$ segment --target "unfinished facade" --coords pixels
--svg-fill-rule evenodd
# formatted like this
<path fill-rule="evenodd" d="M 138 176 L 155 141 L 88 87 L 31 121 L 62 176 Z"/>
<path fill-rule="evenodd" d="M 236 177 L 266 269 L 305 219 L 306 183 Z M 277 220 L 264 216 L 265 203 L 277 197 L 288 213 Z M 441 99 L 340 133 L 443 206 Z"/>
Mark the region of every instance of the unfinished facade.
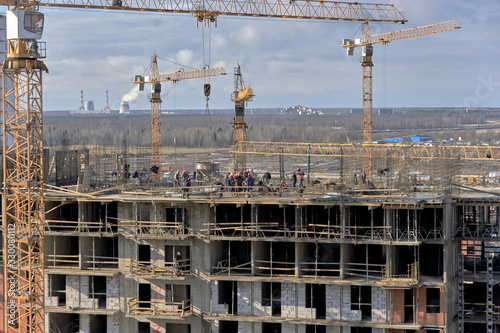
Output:
<path fill-rule="evenodd" d="M 498 285 L 493 278 L 497 259 L 493 240 L 498 234 L 498 211 L 500 200 L 484 199 L 405 198 L 386 196 L 382 198 L 327 196 L 321 198 L 294 195 L 284 196 L 261 193 L 249 198 L 245 193 L 193 193 L 188 200 L 175 193 L 150 192 L 91 195 L 57 192 L 47 193 L 46 208 L 45 257 L 46 330 L 58 332 L 213 332 L 302 332 L 371 332 L 376 333 L 431 332 L 495 332 L 498 321 Z"/>

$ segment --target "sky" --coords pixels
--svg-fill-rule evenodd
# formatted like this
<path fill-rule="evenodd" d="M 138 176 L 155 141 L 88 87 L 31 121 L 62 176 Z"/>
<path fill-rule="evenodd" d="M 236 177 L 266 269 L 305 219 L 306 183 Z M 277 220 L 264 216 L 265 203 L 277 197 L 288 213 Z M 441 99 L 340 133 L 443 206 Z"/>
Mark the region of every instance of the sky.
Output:
<path fill-rule="evenodd" d="M 220 16 L 216 25 L 206 29 L 201 23 L 197 28 L 195 18 L 188 14 L 181 14 L 103 11 L 88 9 L 66 9 L 39 7 L 46 16 L 43 39 L 46 43 L 46 64 L 50 72 L 43 77 L 43 110 L 77 110 L 80 105 L 80 90 L 84 91 L 84 101 L 92 100 L 97 110 L 104 108 L 105 90 L 109 90 L 109 108 L 117 111 L 123 96 L 138 88 L 130 81 L 135 74 L 145 74 L 154 53 L 158 55 L 160 73 L 166 73 L 184 69 L 223 66 L 229 75 L 207 79 L 184 80 L 174 86 L 167 82 L 162 85 L 162 110 L 167 112 L 185 109 L 205 109 L 204 83 L 211 83 L 213 89 L 208 105 L 212 109 L 232 109 L 233 105 L 230 98 L 234 88 L 234 67 L 240 64 L 245 85 L 251 85 L 256 95 L 246 108 L 282 108 L 298 105 L 314 108 L 362 107 L 361 49 L 356 49 L 354 56 L 347 56 L 339 44 L 343 38 L 361 38 L 362 23 L 312 20 L 252 18 Z M 380 2 L 393 4 L 404 13 L 408 22 L 404 25 L 392 23 L 374 23 L 370 25 L 372 34 L 401 30 L 456 19 L 463 28 L 459 30 L 392 42 L 388 46 L 374 45 L 373 107 L 500 107 L 500 0 L 396 0 Z M 146 88 L 130 105 L 130 109 L 150 109 Z M 379 3 L 375 1 L 363 1 L 367 3 Z"/>

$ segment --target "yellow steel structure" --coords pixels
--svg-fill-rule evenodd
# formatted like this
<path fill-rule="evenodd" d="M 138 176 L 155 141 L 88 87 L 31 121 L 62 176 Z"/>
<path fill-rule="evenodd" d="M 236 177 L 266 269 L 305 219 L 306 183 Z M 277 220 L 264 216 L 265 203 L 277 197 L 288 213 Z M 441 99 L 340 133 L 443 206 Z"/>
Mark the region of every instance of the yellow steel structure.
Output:
<path fill-rule="evenodd" d="M 161 121 L 161 82 L 169 81 L 175 83 L 182 80 L 199 78 L 223 75 L 227 74 L 222 67 L 197 69 L 185 71 L 183 70 L 171 73 L 160 74 L 159 72 L 156 53 L 154 54 L 151 65 L 152 69 L 152 73 L 149 80 L 144 80 L 144 77 L 138 75 L 134 77 L 133 83 L 139 84 L 139 89 L 143 90 L 145 82 L 152 85 L 152 91 L 150 99 L 151 107 L 151 123 L 152 145 L 152 165 L 158 168 L 157 172 L 153 172 L 152 177 L 153 181 L 159 181 L 161 178 Z"/>
<path fill-rule="evenodd" d="M 233 128 L 233 144 L 236 145 L 240 142 L 246 142 L 246 131 L 248 127 L 245 122 L 244 118 L 245 104 L 255 96 L 251 87 L 249 86 L 245 88 L 241 73 L 240 65 L 238 64 L 234 71 L 235 77 L 235 89 L 231 100 L 235 103 L 235 115 L 232 128 Z M 233 163 L 235 173 L 236 172 L 244 171 L 246 168 L 246 154 L 235 153 Z"/>
<path fill-rule="evenodd" d="M 248 142 L 239 142 L 230 149 L 230 153 L 238 153 L 272 155 L 313 156 L 354 157 L 364 157 L 371 156 L 375 158 L 385 158 L 389 157 L 396 158 L 403 156 L 410 159 L 454 159 L 484 161 L 500 161 L 500 146 L 465 146 L 443 145 L 406 145 L 372 144 L 304 143 L 264 142 L 246 141 Z"/>
<path fill-rule="evenodd" d="M 42 115 L 42 73 L 48 69 L 38 58 L 36 40 L 17 39 L 8 41 L 8 58 L 2 67 L 3 79 L 3 134 L 4 188 L 3 204 L 4 218 L 4 252 L 5 332 L 44 332 L 43 228 L 44 214 L 43 202 Z M 283 18 L 406 23 L 404 14 L 391 5 L 319 1 L 294 1 L 284 2 L 280 0 L 270 1 L 264 0 L 257 2 L 212 0 L 201 2 L 188 2 L 181 0 L 166 1 L 156 0 L 149 1 L 131 0 L 46 0 L 38 1 L 0 0 L 0 5 L 9 7 L 9 11 L 16 9 L 28 9 L 36 12 L 39 6 L 90 9 L 99 9 L 186 13 L 194 15 L 198 21 L 208 24 L 215 21 L 221 15 Z M 159 104 L 152 107 L 154 122 L 153 126 L 160 126 L 159 120 L 154 115 L 161 114 Z M 155 158 L 159 164 L 159 149 Z M 162 103 L 158 95 L 155 103 Z M 9 251 L 14 251 L 14 255 L 9 258 Z"/>
<path fill-rule="evenodd" d="M 371 36 L 370 32 L 369 23 L 365 22 L 364 27 L 363 40 L 359 43 L 355 43 L 351 40 L 345 40 L 341 46 L 347 49 L 348 55 L 352 55 L 354 47 L 363 47 L 362 68 L 363 92 L 363 143 L 370 144 L 373 140 L 373 119 L 372 104 L 373 100 L 372 95 L 372 72 L 373 64 L 372 60 L 373 52 L 373 48 L 372 44 L 381 43 L 386 44 L 392 41 L 409 38 L 439 33 L 460 28 L 459 24 L 454 20 L 436 24 L 413 28 L 392 32 L 375 35 Z M 373 169 L 372 158 L 368 155 L 364 162 L 364 171 L 370 179 L 371 178 Z"/>
<path fill-rule="evenodd" d="M 216 0 L 200 1 L 192 1 L 176 0 L 170 1 L 154 0 L 150 1 L 130 0 L 43 0 L 38 2 L 38 6 L 45 6 L 79 8 L 143 11 L 148 11 L 192 14 L 198 21 L 213 22 L 221 15 L 256 17 L 267 17 L 301 19 L 319 19 L 326 20 L 388 22 L 403 23 L 407 21 L 403 13 L 398 10 L 394 5 L 384 4 L 375 4 L 351 2 L 323 1 L 284 1 L 278 0 L 270 1 L 266 0 L 254 1 L 237 0 L 229 1 Z M 2 5 L 16 4 L 17 0 L 1 0 Z"/>
<path fill-rule="evenodd" d="M 15 39 L 9 39 L 7 43 L 7 59 L 2 65 L 3 123 L 3 163 L 4 191 L 3 195 L 4 287 L 4 332 L 44 332 L 44 281 L 43 238 L 44 218 L 43 185 L 42 104 L 42 73 L 48 71 L 43 62 L 39 60 L 39 45 L 34 38 L 19 37 Z M 37 15 L 35 3 L 25 3 L 15 7 L 20 15 L 25 15 L 25 22 L 35 23 L 36 33 L 41 35 L 43 23 L 43 14 Z"/>

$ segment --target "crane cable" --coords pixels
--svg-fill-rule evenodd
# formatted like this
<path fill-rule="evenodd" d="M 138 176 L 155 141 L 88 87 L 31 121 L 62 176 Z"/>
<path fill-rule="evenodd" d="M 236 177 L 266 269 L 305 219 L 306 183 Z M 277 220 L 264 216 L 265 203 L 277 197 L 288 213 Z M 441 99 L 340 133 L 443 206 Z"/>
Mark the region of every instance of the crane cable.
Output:
<path fill-rule="evenodd" d="M 205 25 L 203 25 L 202 28 L 202 37 L 203 59 L 204 65 L 207 69 L 208 68 L 210 67 L 211 57 L 211 34 L 212 28 L 211 30 L 211 25 L 208 25 L 209 34 L 208 43 L 208 64 L 206 60 L 205 41 L 205 31 L 204 29 Z M 205 120 L 210 120 L 209 100 L 210 92 L 211 92 L 210 77 L 205 77 L 204 80 L 204 92 L 206 99 Z"/>

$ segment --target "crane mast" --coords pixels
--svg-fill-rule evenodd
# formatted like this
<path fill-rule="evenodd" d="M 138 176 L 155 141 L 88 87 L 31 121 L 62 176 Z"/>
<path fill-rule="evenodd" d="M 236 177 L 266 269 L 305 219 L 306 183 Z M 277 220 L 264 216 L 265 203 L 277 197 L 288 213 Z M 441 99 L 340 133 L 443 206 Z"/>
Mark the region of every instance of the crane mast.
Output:
<path fill-rule="evenodd" d="M 31 333 L 44 331 L 44 276 L 43 239 L 44 217 L 43 184 L 42 91 L 42 73 L 48 71 L 44 63 L 40 60 L 42 47 L 37 41 L 42 36 L 44 14 L 37 12 L 37 4 L 29 2 L 17 5 L 6 12 L 8 29 L 7 34 L 7 57 L 2 67 L 3 101 L 3 163 L 4 191 L 3 195 L 4 279 L 4 332 L 27 332 Z"/>
<path fill-rule="evenodd" d="M 375 35 L 371 35 L 368 21 L 364 23 L 364 31 L 362 41 L 355 41 L 348 39 L 343 40 L 341 47 L 347 49 L 347 55 L 353 55 L 354 47 L 362 47 L 362 60 L 361 64 L 362 68 L 363 92 L 363 143 L 370 144 L 373 142 L 373 121 L 372 102 L 373 104 L 372 92 L 373 44 L 380 43 L 386 44 L 392 41 L 397 40 L 433 34 L 458 29 L 460 28 L 459 24 L 454 20 L 436 24 L 413 28 L 392 32 Z M 372 179 L 373 169 L 373 159 L 369 152 L 363 160 L 363 170 L 369 179 Z"/>
<path fill-rule="evenodd" d="M 243 146 L 246 141 L 246 131 L 248 127 L 244 120 L 245 106 L 246 102 L 250 100 L 255 96 L 251 87 L 249 86 L 245 88 L 241 72 L 240 65 L 234 68 L 235 81 L 235 88 L 232 99 L 235 105 L 235 114 L 232 129 L 233 127 L 233 145 L 236 145 L 242 141 Z M 234 155 L 234 172 L 238 172 L 246 170 L 246 154 L 236 152 Z M 246 147 L 241 147 L 244 152 Z"/>
<path fill-rule="evenodd" d="M 210 68 L 206 68 L 186 71 L 182 70 L 171 73 L 159 73 L 157 58 L 157 54 L 154 54 L 151 64 L 152 70 L 151 77 L 148 79 L 140 75 L 134 75 L 133 83 L 138 84 L 140 92 L 144 90 L 144 84 L 150 83 L 152 88 L 150 97 L 151 109 L 151 123 L 152 145 L 152 181 L 161 181 L 161 173 L 159 172 L 161 168 L 161 149 L 162 145 L 161 140 L 161 82 L 169 81 L 175 83 L 182 80 L 199 78 L 215 76 L 226 75 L 225 71 L 222 67 Z"/>

